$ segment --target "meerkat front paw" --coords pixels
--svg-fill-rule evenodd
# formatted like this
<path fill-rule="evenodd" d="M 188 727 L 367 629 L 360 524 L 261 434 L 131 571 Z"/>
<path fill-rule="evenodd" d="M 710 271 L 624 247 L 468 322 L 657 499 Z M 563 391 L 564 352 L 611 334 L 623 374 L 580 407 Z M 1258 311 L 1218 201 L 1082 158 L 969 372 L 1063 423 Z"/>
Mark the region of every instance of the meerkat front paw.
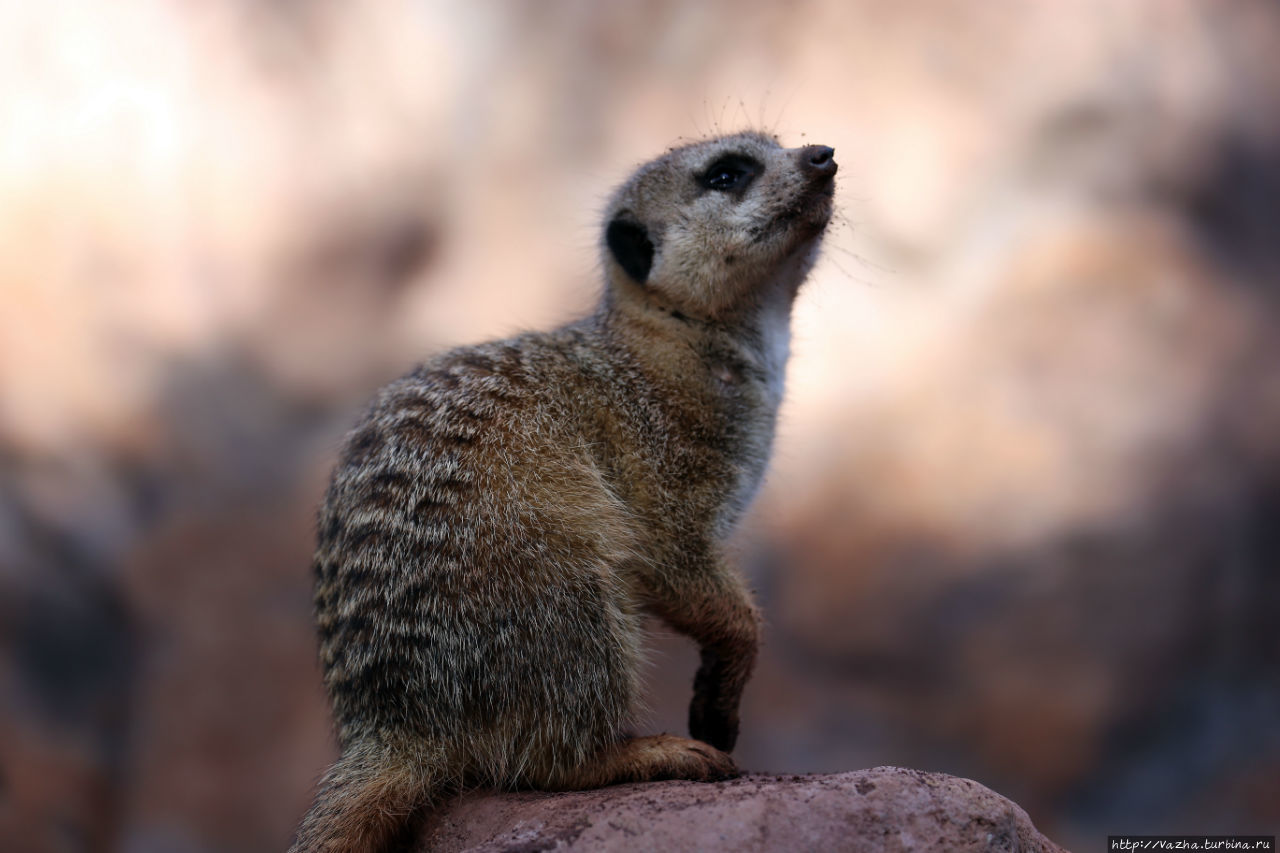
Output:
<path fill-rule="evenodd" d="M 713 697 L 707 693 L 696 693 L 690 706 L 689 717 L 689 731 L 692 738 L 710 745 L 720 751 L 729 752 L 733 750 L 739 733 L 739 717 L 737 711 L 727 712 L 717 709 Z"/>
<path fill-rule="evenodd" d="M 733 751 L 739 732 L 738 698 L 726 695 L 725 682 L 726 659 L 710 651 L 703 651 L 701 666 L 695 676 L 693 696 L 689 711 L 689 730 L 691 736 L 725 752 Z"/>

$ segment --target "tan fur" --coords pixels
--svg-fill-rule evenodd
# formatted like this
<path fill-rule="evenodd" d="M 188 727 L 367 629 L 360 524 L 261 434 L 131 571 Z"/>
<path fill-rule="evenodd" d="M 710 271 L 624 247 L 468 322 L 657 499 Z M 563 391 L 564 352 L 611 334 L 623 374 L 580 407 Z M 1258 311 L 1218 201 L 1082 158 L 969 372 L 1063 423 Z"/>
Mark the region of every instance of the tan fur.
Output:
<path fill-rule="evenodd" d="M 824 148 L 783 149 L 772 138 L 750 132 L 679 148 L 640 168 L 613 198 L 605 222 L 606 295 L 593 316 L 558 330 L 456 350 L 431 361 L 384 389 L 347 442 L 319 518 L 316 599 L 322 659 L 344 750 L 300 828 L 294 851 L 379 851 L 395 843 L 415 811 L 453 791 L 472 786 L 575 788 L 667 778 L 710 780 L 732 774 L 738 703 L 755 658 L 759 616 L 738 575 L 724 560 L 724 544 L 760 483 L 769 455 L 781 392 L 790 304 L 813 261 L 830 212 L 835 163 Z M 703 653 L 690 710 L 690 739 L 665 735 L 627 739 L 622 733 L 637 693 L 641 611 L 652 612 L 699 643 Z M 736 176 L 732 187 L 712 186 L 721 162 Z"/>

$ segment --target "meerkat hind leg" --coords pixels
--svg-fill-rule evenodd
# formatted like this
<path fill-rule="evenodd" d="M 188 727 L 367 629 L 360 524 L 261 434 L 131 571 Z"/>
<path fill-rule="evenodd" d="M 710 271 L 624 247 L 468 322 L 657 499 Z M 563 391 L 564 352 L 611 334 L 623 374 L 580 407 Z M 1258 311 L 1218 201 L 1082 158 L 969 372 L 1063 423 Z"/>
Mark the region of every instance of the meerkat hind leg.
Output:
<path fill-rule="evenodd" d="M 737 777 L 740 772 L 730 756 L 700 741 L 666 734 L 629 738 L 607 746 L 582 765 L 559 776 L 550 787 L 567 790 L 586 789 L 621 783 L 667 780 L 714 781 Z"/>

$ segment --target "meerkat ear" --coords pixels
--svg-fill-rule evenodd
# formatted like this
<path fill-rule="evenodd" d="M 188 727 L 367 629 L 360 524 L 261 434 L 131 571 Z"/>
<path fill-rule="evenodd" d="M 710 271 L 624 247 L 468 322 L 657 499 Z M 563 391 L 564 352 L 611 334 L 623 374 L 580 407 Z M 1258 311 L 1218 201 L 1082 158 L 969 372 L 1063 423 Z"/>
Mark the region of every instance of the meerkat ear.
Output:
<path fill-rule="evenodd" d="M 647 280 L 652 266 L 654 254 L 654 246 L 649 237 L 647 229 L 639 223 L 622 217 L 616 217 L 608 224 L 606 232 L 606 243 L 614 258 L 627 274 L 637 282 L 643 284 Z"/>

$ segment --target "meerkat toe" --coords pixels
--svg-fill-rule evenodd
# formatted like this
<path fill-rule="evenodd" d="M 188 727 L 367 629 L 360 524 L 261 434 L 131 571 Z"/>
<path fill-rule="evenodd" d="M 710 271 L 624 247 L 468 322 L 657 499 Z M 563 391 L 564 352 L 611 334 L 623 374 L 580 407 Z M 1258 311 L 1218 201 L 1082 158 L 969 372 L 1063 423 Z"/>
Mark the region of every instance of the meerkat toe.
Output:
<path fill-rule="evenodd" d="M 701 741 L 664 735 L 663 751 L 668 757 L 668 772 L 659 778 L 680 779 L 695 781 L 717 781 L 738 776 L 740 772 L 732 758 L 727 754 Z"/>
<path fill-rule="evenodd" d="M 733 760 L 728 754 L 709 746 L 701 746 L 691 750 L 698 754 L 703 761 L 702 774 L 694 781 L 720 781 L 735 778 L 741 775 L 741 771 Z"/>

